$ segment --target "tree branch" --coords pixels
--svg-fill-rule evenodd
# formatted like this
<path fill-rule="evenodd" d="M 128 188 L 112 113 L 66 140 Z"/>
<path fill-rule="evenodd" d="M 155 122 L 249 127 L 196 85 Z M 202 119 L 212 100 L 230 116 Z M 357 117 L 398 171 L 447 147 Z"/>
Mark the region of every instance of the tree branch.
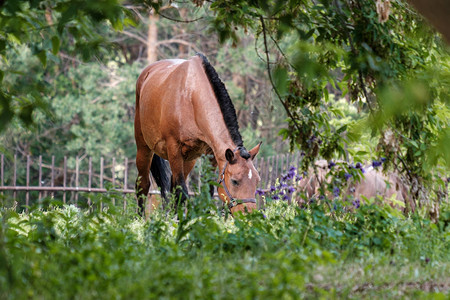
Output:
<path fill-rule="evenodd" d="M 135 39 L 136 39 L 142 43 L 146 45 L 147 44 L 147 40 L 144 38 L 136 34 L 126 31 L 121 31 L 122 34 L 126 35 Z"/>
<path fill-rule="evenodd" d="M 266 29 L 263 16 L 260 16 L 260 20 L 262 27 L 263 34 L 266 59 L 267 68 L 269 79 L 274 90 L 277 96 L 277 97 L 282 104 L 287 114 L 292 121 L 299 132 L 301 132 L 301 129 L 296 120 L 289 109 L 288 105 L 286 103 L 282 98 L 277 89 L 275 85 L 271 74 L 270 65 L 270 60 L 267 43 Z"/>
<path fill-rule="evenodd" d="M 181 23 L 192 23 L 197 21 L 203 19 L 203 17 L 200 17 L 196 19 L 190 20 L 180 20 L 172 18 L 159 12 L 158 11 L 158 15 L 159 15 L 164 18 L 169 20 Z"/>
<path fill-rule="evenodd" d="M 192 48 L 197 52 L 201 52 L 200 49 L 199 49 L 193 44 L 181 39 L 171 39 L 167 40 L 159 41 L 156 43 L 157 46 L 162 45 L 175 43 L 185 45 Z"/>

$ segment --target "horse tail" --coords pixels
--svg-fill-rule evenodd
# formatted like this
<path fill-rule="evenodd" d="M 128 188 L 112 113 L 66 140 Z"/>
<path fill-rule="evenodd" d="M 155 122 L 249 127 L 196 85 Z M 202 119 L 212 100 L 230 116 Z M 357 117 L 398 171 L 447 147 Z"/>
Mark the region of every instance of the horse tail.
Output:
<path fill-rule="evenodd" d="M 170 188 L 170 183 L 171 173 L 169 163 L 165 160 L 158 156 L 159 155 L 154 154 L 151 165 L 150 170 L 152 175 L 155 180 L 157 185 L 161 190 L 161 195 L 163 199 L 165 199 L 168 192 L 169 192 Z"/>

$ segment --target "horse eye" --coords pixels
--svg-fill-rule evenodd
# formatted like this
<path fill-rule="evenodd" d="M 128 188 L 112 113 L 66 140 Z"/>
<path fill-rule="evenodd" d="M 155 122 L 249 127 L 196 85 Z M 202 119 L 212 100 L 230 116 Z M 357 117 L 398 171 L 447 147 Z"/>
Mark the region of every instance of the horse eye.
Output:
<path fill-rule="evenodd" d="M 231 181 L 232 185 L 237 186 L 239 185 L 239 182 L 237 180 L 231 179 Z"/>

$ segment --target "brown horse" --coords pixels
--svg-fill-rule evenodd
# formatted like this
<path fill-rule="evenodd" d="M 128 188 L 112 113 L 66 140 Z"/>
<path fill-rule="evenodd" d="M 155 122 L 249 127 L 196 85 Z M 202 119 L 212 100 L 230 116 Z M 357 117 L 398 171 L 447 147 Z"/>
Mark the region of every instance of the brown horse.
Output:
<path fill-rule="evenodd" d="M 140 214 L 143 215 L 143 204 L 150 186 L 149 173 L 150 170 L 164 197 L 168 190 L 169 178 L 163 159 L 168 160 L 172 172 L 170 190 L 175 192 L 176 198 L 183 202 L 187 197 L 186 178 L 194 166 L 197 158 L 204 154 L 213 154 L 212 164 L 220 170 L 218 193 L 222 201 L 227 204 L 232 213 L 239 211 L 250 211 L 256 208 L 255 192 L 260 177 L 253 164 L 253 160 L 258 153 L 261 143 L 249 151 L 244 148 L 237 121 L 236 112 L 223 83 L 204 55 L 198 54 L 188 60 L 164 60 L 153 63 L 144 69 L 137 80 L 136 93 L 135 136 L 137 147 L 136 161 L 138 172 L 136 187 Z"/>

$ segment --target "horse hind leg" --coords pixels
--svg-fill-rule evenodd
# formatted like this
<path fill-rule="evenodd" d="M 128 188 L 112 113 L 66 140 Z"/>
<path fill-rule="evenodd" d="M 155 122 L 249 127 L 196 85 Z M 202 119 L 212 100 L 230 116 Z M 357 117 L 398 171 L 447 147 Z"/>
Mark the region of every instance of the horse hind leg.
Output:
<path fill-rule="evenodd" d="M 147 203 L 145 211 L 145 213 L 147 217 L 148 220 L 153 213 L 159 206 L 161 203 L 161 198 L 159 197 L 155 194 L 150 194 L 147 199 Z M 152 191 L 157 190 L 158 190 L 158 187 L 154 179 L 152 180 L 151 181 L 150 188 Z"/>
<path fill-rule="evenodd" d="M 150 168 L 153 156 L 153 152 L 146 146 L 143 147 L 138 147 L 136 158 L 136 164 L 138 171 L 138 176 L 136 180 L 136 193 L 138 204 L 138 209 L 139 215 L 144 216 L 144 203 L 147 197 L 149 191 L 150 185 Z"/>

